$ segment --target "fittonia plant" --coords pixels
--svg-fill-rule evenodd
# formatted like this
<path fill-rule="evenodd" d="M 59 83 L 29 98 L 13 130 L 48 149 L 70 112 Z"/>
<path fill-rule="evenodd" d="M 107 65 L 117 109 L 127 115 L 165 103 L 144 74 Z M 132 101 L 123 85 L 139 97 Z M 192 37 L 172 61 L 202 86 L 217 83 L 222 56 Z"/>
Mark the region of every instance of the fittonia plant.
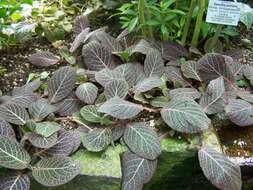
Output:
<path fill-rule="evenodd" d="M 79 55 L 79 48 L 83 47 L 81 53 L 83 69 L 86 80 L 77 80 L 80 76 L 80 69 L 68 66 L 59 68 L 43 86 L 44 92 L 41 87 L 43 82 L 36 80 L 21 87 L 13 89 L 11 96 L 1 96 L 0 115 L 0 166 L 9 169 L 5 176 L 1 178 L 0 189 L 28 190 L 30 185 L 28 174 L 30 171 L 36 181 L 46 186 L 57 186 L 68 182 L 80 173 L 80 165 L 68 157 L 80 148 L 80 144 L 89 151 L 98 152 L 103 150 L 113 143 L 123 143 L 128 149 L 122 156 L 122 190 L 141 190 L 144 184 L 150 180 L 156 169 L 157 159 L 161 153 L 160 142 L 157 128 L 150 125 L 150 114 L 154 116 L 155 121 L 162 119 L 167 128 L 183 133 L 191 133 L 198 134 L 212 128 L 210 117 L 215 114 L 226 114 L 231 121 L 239 126 L 246 126 L 253 125 L 253 108 L 252 104 L 253 96 L 248 92 L 237 87 L 236 80 L 246 78 L 252 82 L 252 76 L 253 66 L 236 64 L 231 57 L 215 54 L 209 54 L 205 55 L 197 61 L 188 61 L 180 65 L 176 60 L 183 56 L 187 56 L 187 51 L 182 47 L 174 43 L 153 41 L 143 39 L 133 44 L 127 44 L 127 31 L 123 32 L 118 38 L 114 38 L 105 32 L 104 28 L 90 31 L 87 17 L 80 16 L 75 20 L 75 39 L 70 48 L 75 55 Z M 241 190 L 242 181 L 240 167 L 231 161 L 223 154 L 207 146 L 199 146 L 199 159 L 200 165 L 206 177 L 217 187 L 223 190 Z M 58 57 L 48 52 L 41 52 L 33 55 L 29 58 L 32 64 L 39 66 L 49 66 L 60 62 Z"/>

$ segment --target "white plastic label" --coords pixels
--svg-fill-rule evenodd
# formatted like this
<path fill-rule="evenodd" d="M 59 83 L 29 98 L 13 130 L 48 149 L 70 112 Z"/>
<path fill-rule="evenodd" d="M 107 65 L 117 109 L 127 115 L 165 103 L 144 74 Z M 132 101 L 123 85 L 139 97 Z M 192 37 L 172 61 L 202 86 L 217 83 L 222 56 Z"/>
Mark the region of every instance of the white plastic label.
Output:
<path fill-rule="evenodd" d="M 211 23 L 217 24 L 228 25 L 237 26 L 240 18 L 240 4 L 236 2 L 227 1 L 223 0 L 209 0 L 206 22 Z"/>

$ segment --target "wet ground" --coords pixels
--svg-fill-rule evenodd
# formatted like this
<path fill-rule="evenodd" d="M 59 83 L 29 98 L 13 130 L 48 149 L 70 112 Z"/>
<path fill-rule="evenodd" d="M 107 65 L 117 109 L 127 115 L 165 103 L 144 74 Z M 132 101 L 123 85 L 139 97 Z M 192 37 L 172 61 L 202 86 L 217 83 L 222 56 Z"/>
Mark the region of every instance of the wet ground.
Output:
<path fill-rule="evenodd" d="M 50 51 L 57 54 L 58 50 L 54 48 L 51 44 L 46 41 L 42 40 L 35 40 L 35 41 L 25 45 L 24 47 L 16 47 L 10 48 L 7 50 L 0 50 L 0 66 L 5 70 L 4 74 L 0 75 L 0 90 L 4 93 L 10 92 L 13 88 L 17 86 L 21 86 L 26 83 L 27 80 L 30 73 L 36 73 L 40 74 L 41 72 L 46 71 L 51 72 L 55 70 L 59 67 L 59 65 L 48 67 L 50 68 L 40 68 L 36 67 L 31 64 L 30 63 L 28 59 L 29 56 L 37 51 Z"/>

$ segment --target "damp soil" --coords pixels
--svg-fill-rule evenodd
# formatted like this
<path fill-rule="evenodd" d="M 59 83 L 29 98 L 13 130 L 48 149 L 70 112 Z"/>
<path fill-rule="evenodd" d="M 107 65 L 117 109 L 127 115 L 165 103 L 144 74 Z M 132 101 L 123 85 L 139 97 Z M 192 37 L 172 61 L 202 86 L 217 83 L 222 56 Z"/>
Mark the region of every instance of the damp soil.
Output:
<path fill-rule="evenodd" d="M 231 124 L 228 126 L 224 126 L 217 129 L 216 130 L 220 140 L 224 153 L 230 157 L 252 157 L 253 155 L 253 130 L 252 126 L 246 127 L 241 127 Z"/>
<path fill-rule="evenodd" d="M 0 65 L 2 69 L 3 67 L 5 71 L 4 73 L 0 78 L 0 89 L 4 94 L 9 92 L 15 87 L 24 85 L 26 82 L 30 73 L 35 73 L 39 74 L 43 72 L 44 71 L 52 72 L 57 69 L 60 65 L 56 65 L 49 67 L 40 68 L 33 65 L 29 62 L 28 57 L 32 54 L 37 52 L 38 51 L 49 51 L 56 54 L 58 53 L 57 49 L 52 46 L 49 42 L 43 39 L 35 39 L 35 40 L 29 43 L 30 44 L 25 44 L 21 47 L 14 47 L 3 50 L 0 51 Z"/>

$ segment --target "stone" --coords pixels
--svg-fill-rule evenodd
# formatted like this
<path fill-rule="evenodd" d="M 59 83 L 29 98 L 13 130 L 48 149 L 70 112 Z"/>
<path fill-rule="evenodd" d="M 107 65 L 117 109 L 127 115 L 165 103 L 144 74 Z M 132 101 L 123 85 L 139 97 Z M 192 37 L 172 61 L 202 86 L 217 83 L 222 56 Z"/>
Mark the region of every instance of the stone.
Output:
<path fill-rule="evenodd" d="M 162 149 L 162 154 L 158 160 L 158 167 L 152 180 L 144 186 L 143 190 L 166 190 L 170 189 L 177 190 L 187 190 L 191 189 L 198 190 L 216 190 L 204 177 L 198 163 L 197 155 L 197 151 L 194 145 L 190 144 L 183 140 L 170 138 L 166 138 L 161 141 Z M 121 173 L 120 154 L 126 150 L 126 146 L 118 145 L 114 147 L 109 147 L 106 151 L 98 153 L 93 153 L 86 150 L 80 150 L 72 156 L 73 159 L 78 161 L 83 165 L 82 174 L 69 183 L 62 186 L 53 188 L 43 187 L 33 181 L 31 190 L 83 190 L 120 190 Z"/>

